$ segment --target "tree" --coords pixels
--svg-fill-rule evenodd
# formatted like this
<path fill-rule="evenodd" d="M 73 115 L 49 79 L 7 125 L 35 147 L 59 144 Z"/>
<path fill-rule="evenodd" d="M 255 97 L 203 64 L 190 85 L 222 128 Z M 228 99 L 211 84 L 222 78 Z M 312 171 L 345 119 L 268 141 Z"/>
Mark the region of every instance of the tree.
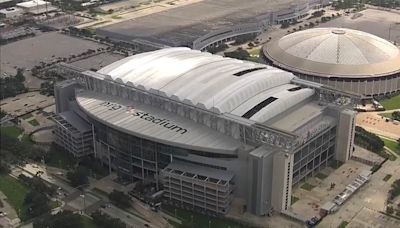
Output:
<path fill-rule="evenodd" d="M 126 224 L 124 223 L 120 220 L 116 218 L 112 218 L 109 216 L 105 214 L 103 214 L 99 211 L 97 211 L 91 214 L 91 216 L 95 224 L 98 228 L 111 228 L 109 227 L 116 228 L 126 228 Z"/>
<path fill-rule="evenodd" d="M 78 187 L 89 183 L 88 177 L 86 172 L 82 167 L 78 167 L 75 172 L 68 172 L 67 174 L 67 178 L 70 182 L 70 184 L 74 187 Z"/>
<path fill-rule="evenodd" d="M 70 211 L 64 211 L 55 215 L 51 215 L 49 214 L 43 217 L 36 219 L 33 223 L 33 228 L 48 228 L 46 227 L 53 228 L 82 228 L 84 227 L 81 221 L 81 217 L 77 214 L 74 214 Z"/>
<path fill-rule="evenodd" d="M 33 190 L 27 194 L 24 200 L 24 206 L 25 204 L 28 208 L 28 214 L 30 218 L 33 218 L 43 214 L 47 212 L 51 209 L 49 205 L 49 199 L 42 193 L 35 190 Z"/>
<path fill-rule="evenodd" d="M 400 111 L 394 111 L 392 114 L 392 118 L 395 120 L 400 121 Z"/>
<path fill-rule="evenodd" d="M 281 23 L 281 28 L 284 29 L 289 27 L 290 25 L 291 24 L 287 21 L 285 21 Z"/>
<path fill-rule="evenodd" d="M 249 54 L 246 50 L 240 49 L 237 50 L 232 52 L 224 52 L 224 55 L 227 57 L 234 58 L 242 60 L 244 60 L 248 59 L 250 55 Z"/>
<path fill-rule="evenodd" d="M 26 81 L 25 80 L 25 78 L 23 74 L 23 69 L 19 68 L 17 70 L 17 74 L 15 75 L 15 79 L 20 82 Z"/>
<path fill-rule="evenodd" d="M 0 175 L 8 174 L 10 171 L 9 166 L 4 161 L 0 160 Z"/>
<path fill-rule="evenodd" d="M 128 208 L 131 206 L 131 200 L 129 196 L 122 192 L 121 191 L 113 190 L 114 191 L 110 193 L 108 197 L 115 205 L 123 209 Z"/>
<path fill-rule="evenodd" d="M 361 146 L 374 152 L 378 153 L 382 151 L 384 147 L 384 142 L 376 135 L 370 132 L 369 132 L 362 128 L 358 126 L 356 126 L 355 131 L 355 142 L 356 144 Z"/>

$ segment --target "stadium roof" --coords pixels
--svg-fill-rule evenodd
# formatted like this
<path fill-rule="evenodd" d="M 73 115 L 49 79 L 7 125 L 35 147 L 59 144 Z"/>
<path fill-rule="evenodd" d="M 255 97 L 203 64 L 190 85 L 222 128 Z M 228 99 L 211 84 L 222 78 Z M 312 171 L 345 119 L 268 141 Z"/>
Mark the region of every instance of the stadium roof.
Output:
<path fill-rule="evenodd" d="M 268 44 L 264 46 L 264 53 L 266 57 L 273 61 L 275 65 L 298 72 L 303 73 L 321 76 L 333 77 L 348 76 L 359 76 L 368 77 L 392 74 L 400 71 L 400 51 L 396 46 L 385 40 L 371 34 L 355 30 L 343 28 L 316 28 L 297 32 L 287 35 L 276 41 Z"/>
<path fill-rule="evenodd" d="M 90 91 L 81 91 L 77 96 L 76 100 L 81 109 L 90 117 L 106 125 L 126 133 L 150 140 L 191 150 L 204 151 L 228 155 L 236 155 L 237 151 L 242 144 L 234 139 L 217 132 L 205 126 L 196 123 L 190 120 L 156 108 L 152 106 L 138 103 L 130 100 L 107 95 Z"/>
<path fill-rule="evenodd" d="M 307 88 L 302 88 L 290 83 L 294 76 L 290 73 L 265 65 L 233 59 L 198 51 L 191 50 L 187 48 L 169 48 L 140 54 L 123 59 L 101 69 L 97 72 L 110 76 L 109 79 L 181 102 L 214 112 L 218 114 L 228 113 L 262 123 L 285 111 L 310 97 L 314 94 L 314 90 Z"/>

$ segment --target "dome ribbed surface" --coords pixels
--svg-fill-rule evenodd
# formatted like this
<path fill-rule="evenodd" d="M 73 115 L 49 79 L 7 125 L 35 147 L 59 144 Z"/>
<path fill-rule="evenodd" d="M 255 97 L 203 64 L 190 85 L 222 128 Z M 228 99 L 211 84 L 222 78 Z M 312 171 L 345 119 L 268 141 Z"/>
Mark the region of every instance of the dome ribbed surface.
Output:
<path fill-rule="evenodd" d="M 307 60 L 322 63 L 349 65 L 353 65 L 372 64 L 384 62 L 396 58 L 399 54 L 399 49 L 388 41 L 371 34 L 356 30 L 341 28 L 316 28 L 298 32 L 285 36 L 279 40 L 278 44 L 280 48 L 290 55 Z"/>

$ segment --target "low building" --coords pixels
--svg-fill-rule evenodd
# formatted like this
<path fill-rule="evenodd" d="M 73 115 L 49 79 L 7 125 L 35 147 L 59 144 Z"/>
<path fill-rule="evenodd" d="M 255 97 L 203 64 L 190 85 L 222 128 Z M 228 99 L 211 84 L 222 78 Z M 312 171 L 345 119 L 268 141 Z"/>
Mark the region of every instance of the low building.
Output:
<path fill-rule="evenodd" d="M 18 7 L 22 9 L 25 13 L 34 14 L 32 15 L 37 15 L 50 12 L 57 10 L 57 7 L 51 6 L 53 5 L 49 2 L 40 0 L 31 0 L 33 1 L 22 2 L 17 4 Z"/>
<path fill-rule="evenodd" d="M 17 18 L 23 15 L 24 11 L 19 8 L 13 7 L 9 7 L 11 8 L 1 9 L 0 12 L 0 18 L 5 18 L 9 19 L 13 18 Z"/>

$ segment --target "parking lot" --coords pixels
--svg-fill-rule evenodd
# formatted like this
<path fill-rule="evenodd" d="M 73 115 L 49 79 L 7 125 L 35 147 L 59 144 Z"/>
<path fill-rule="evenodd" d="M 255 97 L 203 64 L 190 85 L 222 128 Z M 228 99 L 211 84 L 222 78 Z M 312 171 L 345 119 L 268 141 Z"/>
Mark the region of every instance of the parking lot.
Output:
<path fill-rule="evenodd" d="M 28 92 L 30 93 L 26 93 L 15 96 L 17 97 L 12 97 L 1 100 L 0 106 L 2 110 L 9 114 L 13 116 L 20 116 L 38 109 L 41 108 L 47 107 L 55 103 L 54 98 L 55 97 L 50 97 L 43 95 L 42 95 L 38 92 Z"/>
<path fill-rule="evenodd" d="M 68 36 L 57 32 L 50 32 L 48 33 L 43 33 L 37 36 L 21 40 L 0 46 L 0 75 L 3 76 L 15 75 L 18 68 L 25 68 L 26 85 L 31 88 L 40 88 L 40 84 L 43 80 L 31 76 L 30 69 L 42 62 L 49 63 L 58 58 L 67 58 L 71 55 L 77 55 L 89 49 L 95 49 L 107 46 L 90 41 Z"/>
<path fill-rule="evenodd" d="M 108 53 L 103 53 L 84 59 L 75 62 L 69 63 L 72 65 L 85 69 L 89 70 L 91 69 L 95 69 L 97 70 L 110 64 L 123 58 L 125 58 L 125 56 L 118 54 L 111 53 L 107 52 Z"/>
<path fill-rule="evenodd" d="M 321 171 L 323 178 L 311 177 L 306 180 L 312 190 L 306 190 L 303 182 L 295 186 L 293 190 L 293 195 L 299 200 L 292 205 L 292 211 L 304 218 L 308 219 L 314 216 L 319 216 L 320 207 L 325 203 L 331 200 L 344 189 L 346 185 L 350 184 L 362 170 L 369 170 L 371 167 L 356 161 L 350 160 L 341 166 L 336 170 L 330 167 L 328 167 Z M 336 184 L 332 190 L 331 188 L 331 183 Z"/>
<path fill-rule="evenodd" d="M 400 12 L 392 12 L 380 10 L 372 9 L 369 9 L 362 11 L 357 15 L 351 14 L 329 21 L 325 23 L 320 23 L 319 27 L 338 27 L 354 29 L 359 30 L 373 34 L 382 38 L 400 43 Z"/>

